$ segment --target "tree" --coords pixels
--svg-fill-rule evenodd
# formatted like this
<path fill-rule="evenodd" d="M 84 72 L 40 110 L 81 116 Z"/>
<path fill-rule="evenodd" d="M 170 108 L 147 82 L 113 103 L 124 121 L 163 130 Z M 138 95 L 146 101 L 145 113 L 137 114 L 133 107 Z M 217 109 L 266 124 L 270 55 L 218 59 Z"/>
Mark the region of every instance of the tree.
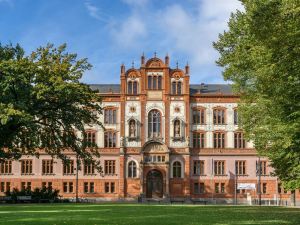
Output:
<path fill-rule="evenodd" d="M 68 149 L 74 152 L 80 158 L 100 166 L 96 159 L 99 155 L 95 146 L 91 146 L 85 137 L 85 126 L 94 124 L 102 126 L 98 119 L 98 116 L 102 110 L 99 104 L 101 100 L 99 95 L 90 89 L 88 85 L 81 83 L 80 80 L 85 71 L 90 69 L 91 65 L 84 59 L 77 60 L 77 54 L 66 53 L 66 45 L 62 45 L 56 48 L 51 43 L 45 47 L 41 47 L 27 56 L 22 48 L 18 45 L 15 46 L 9 45 L 4 46 L 0 45 L 0 160 L 11 159 L 17 159 L 24 155 L 38 155 L 43 152 L 68 162 L 68 158 L 65 150 Z"/>
<path fill-rule="evenodd" d="M 244 10 L 233 13 L 228 24 L 229 30 L 219 35 L 218 41 L 214 43 L 214 47 L 219 51 L 220 55 L 217 64 L 225 68 L 223 74 L 225 79 L 233 82 L 234 91 L 240 95 L 239 112 L 241 120 L 241 126 L 244 130 L 247 138 L 253 140 L 255 147 L 260 154 L 269 158 L 277 176 L 284 184 L 286 188 L 292 190 L 300 187 L 300 60 L 300 1 L 278 0 L 243 0 Z"/>

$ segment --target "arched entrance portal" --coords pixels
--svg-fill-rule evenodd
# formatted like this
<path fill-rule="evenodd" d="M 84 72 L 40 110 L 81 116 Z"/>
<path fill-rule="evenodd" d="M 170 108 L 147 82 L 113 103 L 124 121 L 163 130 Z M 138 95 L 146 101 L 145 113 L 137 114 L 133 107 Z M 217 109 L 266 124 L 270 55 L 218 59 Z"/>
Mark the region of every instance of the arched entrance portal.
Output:
<path fill-rule="evenodd" d="M 155 169 L 148 172 L 146 182 L 146 197 L 149 198 L 162 198 L 163 196 L 163 176 L 161 172 Z"/>

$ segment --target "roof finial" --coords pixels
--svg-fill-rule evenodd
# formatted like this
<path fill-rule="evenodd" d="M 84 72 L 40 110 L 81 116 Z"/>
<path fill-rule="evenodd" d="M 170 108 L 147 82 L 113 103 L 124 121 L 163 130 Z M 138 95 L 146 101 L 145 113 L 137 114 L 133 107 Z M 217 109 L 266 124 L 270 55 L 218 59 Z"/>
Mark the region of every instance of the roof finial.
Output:
<path fill-rule="evenodd" d="M 134 59 L 132 62 L 132 68 L 134 68 Z"/>
<path fill-rule="evenodd" d="M 178 69 L 178 60 L 176 63 L 176 69 Z"/>
<path fill-rule="evenodd" d="M 155 59 L 157 54 L 155 50 L 154 55 L 154 57 Z"/>

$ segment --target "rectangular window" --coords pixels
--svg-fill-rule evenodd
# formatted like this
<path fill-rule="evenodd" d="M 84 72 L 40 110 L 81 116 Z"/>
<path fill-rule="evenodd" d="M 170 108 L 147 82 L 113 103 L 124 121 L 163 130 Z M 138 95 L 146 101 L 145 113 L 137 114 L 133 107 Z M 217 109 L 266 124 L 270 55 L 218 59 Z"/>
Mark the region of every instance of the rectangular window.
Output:
<path fill-rule="evenodd" d="M 108 131 L 104 133 L 104 147 L 108 148 L 112 148 L 116 147 L 116 132 L 112 131 Z"/>
<path fill-rule="evenodd" d="M 220 184 L 219 183 L 215 183 L 215 193 L 219 193 Z"/>
<path fill-rule="evenodd" d="M 31 190 L 31 182 L 21 182 L 21 190 Z"/>
<path fill-rule="evenodd" d="M 234 111 L 234 125 L 238 125 L 238 113 L 236 108 Z"/>
<path fill-rule="evenodd" d="M 241 176 L 246 175 L 246 161 L 236 161 L 235 164 L 236 169 L 235 172 L 236 170 L 236 175 Z"/>
<path fill-rule="evenodd" d="M 105 160 L 105 175 L 114 175 L 115 173 L 115 160 Z"/>
<path fill-rule="evenodd" d="M 195 175 L 199 175 L 197 176 L 201 175 L 204 175 L 204 160 L 194 160 L 193 163 L 193 174 Z"/>
<path fill-rule="evenodd" d="M 205 124 L 205 111 L 204 109 L 200 109 L 198 110 L 193 110 L 193 118 L 192 116 L 193 120 L 193 124 L 197 125 L 201 125 Z"/>
<path fill-rule="evenodd" d="M 74 174 L 74 160 L 70 160 L 69 163 L 64 163 L 63 168 L 63 174 L 66 175 L 70 175 Z"/>
<path fill-rule="evenodd" d="M 86 131 L 85 136 L 86 138 L 85 139 L 87 146 L 88 147 L 92 147 L 96 146 L 96 132 L 94 131 Z"/>
<path fill-rule="evenodd" d="M 115 109 L 104 109 L 104 123 L 107 124 L 116 124 L 117 122 L 117 110 Z"/>
<path fill-rule="evenodd" d="M 91 175 L 95 174 L 95 168 L 93 163 L 91 163 L 85 162 L 84 165 L 84 175 Z"/>
<path fill-rule="evenodd" d="M 69 192 L 72 193 L 73 191 L 73 182 L 69 182 Z"/>
<path fill-rule="evenodd" d="M 90 182 L 90 193 L 94 193 L 94 182 Z"/>
<path fill-rule="evenodd" d="M 52 189 L 52 182 L 42 182 L 42 189 L 46 189 L 47 188 Z"/>
<path fill-rule="evenodd" d="M 88 182 L 84 182 L 84 193 L 88 193 L 89 191 L 89 183 Z"/>
<path fill-rule="evenodd" d="M 260 175 L 265 176 L 267 175 L 267 162 L 265 161 L 260 161 L 260 167 L 257 160 L 256 165 L 257 171 L 257 175 L 258 177 L 260 171 Z"/>
<path fill-rule="evenodd" d="M 28 174 L 32 174 L 32 160 L 21 160 L 21 174 L 24 175 Z"/>
<path fill-rule="evenodd" d="M 68 184 L 69 183 L 65 182 L 63 184 L 63 192 L 66 193 L 68 192 Z"/>
<path fill-rule="evenodd" d="M 5 182 L 1 182 L 0 187 L 0 192 L 5 192 Z"/>
<path fill-rule="evenodd" d="M 10 160 L 6 160 L 8 161 L 0 162 L 0 174 L 11 174 L 12 172 L 12 161 Z"/>
<path fill-rule="evenodd" d="M 66 193 L 73 193 L 73 182 L 63 182 L 63 192 Z"/>
<path fill-rule="evenodd" d="M 193 135 L 193 147 L 196 148 L 204 148 L 205 146 L 205 135 L 204 133 L 194 132 Z"/>
<path fill-rule="evenodd" d="M 200 182 L 201 183 L 197 182 L 195 183 L 194 184 L 194 194 L 203 194 L 205 190 L 205 188 L 204 183 Z"/>
<path fill-rule="evenodd" d="M 214 134 L 214 148 L 225 148 L 225 133 L 217 132 L 215 133 Z"/>
<path fill-rule="evenodd" d="M 267 193 L 267 183 L 262 183 L 262 193 L 265 194 Z"/>
<path fill-rule="evenodd" d="M 223 109 L 214 109 L 213 112 L 213 121 L 215 125 L 224 125 L 225 123 L 225 110 Z"/>
<path fill-rule="evenodd" d="M 242 132 L 236 132 L 238 133 L 234 133 L 234 147 L 237 148 L 245 148 L 245 141 L 244 136 Z"/>
<path fill-rule="evenodd" d="M 110 183 L 109 182 L 105 182 L 105 193 L 109 193 L 110 191 Z"/>
<path fill-rule="evenodd" d="M 43 175 L 48 174 L 53 174 L 53 160 L 42 160 L 42 173 Z"/>
<path fill-rule="evenodd" d="M 225 183 L 221 183 L 221 193 L 225 193 Z"/>
<path fill-rule="evenodd" d="M 217 160 L 219 161 L 214 161 L 214 173 L 216 176 L 220 176 L 225 175 L 225 161 L 223 161 Z"/>
<path fill-rule="evenodd" d="M 114 193 L 115 191 L 115 183 L 113 182 L 105 182 L 105 193 Z"/>

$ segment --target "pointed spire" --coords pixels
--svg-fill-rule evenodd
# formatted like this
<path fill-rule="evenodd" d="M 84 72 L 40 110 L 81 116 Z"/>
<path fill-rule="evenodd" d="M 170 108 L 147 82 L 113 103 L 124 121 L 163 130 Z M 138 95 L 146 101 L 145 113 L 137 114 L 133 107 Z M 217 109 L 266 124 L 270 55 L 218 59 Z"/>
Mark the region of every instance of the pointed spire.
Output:
<path fill-rule="evenodd" d="M 169 59 L 168 52 L 165 57 L 165 62 L 166 66 L 169 66 Z"/>
<path fill-rule="evenodd" d="M 121 75 L 125 75 L 125 66 L 123 62 L 121 65 Z"/>
<path fill-rule="evenodd" d="M 176 69 L 178 69 L 178 60 L 176 63 Z"/>
<path fill-rule="evenodd" d="M 142 67 L 145 63 L 145 58 L 144 53 L 143 51 L 141 58 L 141 65 Z"/>
<path fill-rule="evenodd" d="M 132 62 L 132 68 L 134 68 L 134 59 Z"/>
<path fill-rule="evenodd" d="M 188 62 L 187 63 L 185 67 L 185 72 L 188 76 L 190 72 L 190 68 Z"/>
<path fill-rule="evenodd" d="M 158 57 L 157 56 L 156 50 L 154 53 L 154 58 Z"/>

